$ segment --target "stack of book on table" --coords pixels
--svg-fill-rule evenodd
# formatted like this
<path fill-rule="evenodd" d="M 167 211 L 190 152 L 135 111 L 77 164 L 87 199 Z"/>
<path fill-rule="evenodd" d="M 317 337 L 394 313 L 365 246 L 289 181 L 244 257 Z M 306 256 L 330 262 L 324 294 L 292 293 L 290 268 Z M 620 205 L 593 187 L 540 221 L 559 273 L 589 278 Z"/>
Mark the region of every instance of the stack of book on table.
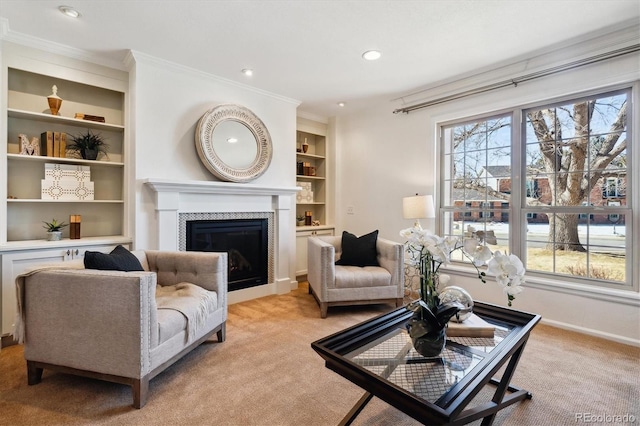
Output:
<path fill-rule="evenodd" d="M 453 320 L 449 320 L 446 334 L 449 337 L 494 337 L 495 327 L 478 316 L 472 313 L 468 318 L 461 322 L 456 322 Z"/>

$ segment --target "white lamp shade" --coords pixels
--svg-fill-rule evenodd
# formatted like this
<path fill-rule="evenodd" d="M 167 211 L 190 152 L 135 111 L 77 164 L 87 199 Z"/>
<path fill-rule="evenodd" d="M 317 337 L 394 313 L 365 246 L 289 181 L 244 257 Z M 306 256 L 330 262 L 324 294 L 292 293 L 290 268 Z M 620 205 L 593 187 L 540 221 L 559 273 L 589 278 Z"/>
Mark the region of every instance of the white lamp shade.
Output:
<path fill-rule="evenodd" d="M 403 217 L 407 219 L 434 218 L 435 214 L 433 195 L 425 195 L 421 196 L 417 195 L 416 196 L 406 197 L 403 198 Z"/>

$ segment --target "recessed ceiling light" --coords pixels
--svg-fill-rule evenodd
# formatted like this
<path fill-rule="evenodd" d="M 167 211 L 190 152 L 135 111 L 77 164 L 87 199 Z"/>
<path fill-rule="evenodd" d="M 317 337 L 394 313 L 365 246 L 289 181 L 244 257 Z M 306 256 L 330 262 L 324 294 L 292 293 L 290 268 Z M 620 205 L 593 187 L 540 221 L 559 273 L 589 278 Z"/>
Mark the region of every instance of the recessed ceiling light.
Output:
<path fill-rule="evenodd" d="M 79 18 L 80 14 L 77 10 L 72 7 L 68 6 L 59 6 L 59 10 L 64 14 L 69 17 L 74 18 Z"/>
<path fill-rule="evenodd" d="M 376 60 L 380 58 L 381 56 L 381 52 L 376 50 L 371 50 L 364 52 L 362 55 L 363 58 L 367 60 Z"/>
<path fill-rule="evenodd" d="M 253 71 L 254 70 L 250 69 L 247 68 L 242 70 L 242 73 L 247 76 L 251 76 L 253 75 Z"/>
<path fill-rule="evenodd" d="M 339 102 L 336 104 L 340 107 L 344 107 L 346 105 L 345 102 Z"/>
<path fill-rule="evenodd" d="M 233 137 L 231 137 L 227 139 L 227 142 L 230 143 L 237 143 L 238 141 L 238 139 Z"/>

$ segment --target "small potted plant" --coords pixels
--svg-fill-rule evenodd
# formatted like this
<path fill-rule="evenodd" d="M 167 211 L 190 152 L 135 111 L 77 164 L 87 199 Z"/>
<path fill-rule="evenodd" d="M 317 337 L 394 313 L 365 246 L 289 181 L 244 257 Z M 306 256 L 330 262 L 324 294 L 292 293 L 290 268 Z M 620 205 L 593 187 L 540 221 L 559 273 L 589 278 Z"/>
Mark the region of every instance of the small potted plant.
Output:
<path fill-rule="evenodd" d="M 296 217 L 297 221 L 297 225 L 299 226 L 303 226 L 305 223 L 305 216 L 303 215 L 297 215 Z"/>
<path fill-rule="evenodd" d="M 82 134 L 71 137 L 71 142 L 65 149 L 79 153 L 83 159 L 96 160 L 100 152 L 106 155 L 109 147 L 105 142 L 103 138 L 100 134 L 96 134 L 87 129 L 87 134 Z"/>
<path fill-rule="evenodd" d="M 62 233 L 61 229 L 69 225 L 63 222 L 58 222 L 55 218 L 50 222 L 43 221 L 44 224 L 43 228 L 47 229 L 47 241 L 58 241 L 62 239 Z"/>

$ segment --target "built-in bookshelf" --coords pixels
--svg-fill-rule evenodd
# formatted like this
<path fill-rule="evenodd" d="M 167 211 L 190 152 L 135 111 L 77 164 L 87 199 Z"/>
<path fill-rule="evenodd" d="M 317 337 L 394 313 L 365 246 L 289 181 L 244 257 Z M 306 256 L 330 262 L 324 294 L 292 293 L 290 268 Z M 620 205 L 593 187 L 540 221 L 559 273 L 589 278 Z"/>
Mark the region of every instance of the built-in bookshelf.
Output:
<path fill-rule="evenodd" d="M 6 118 L 7 126 L 6 153 L 6 202 L 4 206 L 6 221 L 3 226 L 6 231 L 0 244 L 5 246 L 20 245 L 25 241 L 45 240 L 45 236 L 41 224 L 54 218 L 67 222 L 70 215 L 82 215 L 82 235 L 88 237 L 122 236 L 124 220 L 124 142 L 124 93 L 54 76 L 41 74 L 8 66 L 6 70 L 7 78 Z M 90 173 L 90 180 L 95 192 L 93 199 L 45 199 L 42 195 L 42 182 L 45 177 L 45 164 L 59 164 L 65 166 L 86 166 Z M 21 138 L 40 140 L 41 136 L 47 133 L 72 137 L 89 131 L 101 135 L 108 145 L 108 152 L 94 160 L 85 160 L 75 153 L 69 151 L 47 155 L 46 141 L 40 143 L 40 155 L 26 155 L 22 153 Z M 47 106 L 47 96 L 51 94 L 54 85 L 63 101 L 58 115 L 53 115 Z M 105 117 L 105 123 L 73 118 L 76 113 L 89 113 Z"/>
<path fill-rule="evenodd" d="M 297 219 L 302 218 L 302 222 L 297 220 L 296 245 L 296 276 L 307 274 L 307 239 L 312 236 L 329 235 L 334 235 L 333 214 L 333 196 L 332 147 L 327 124 L 298 117 L 298 128 L 296 134 L 296 184 L 303 189 L 298 192 L 296 200 L 296 213 Z"/>

